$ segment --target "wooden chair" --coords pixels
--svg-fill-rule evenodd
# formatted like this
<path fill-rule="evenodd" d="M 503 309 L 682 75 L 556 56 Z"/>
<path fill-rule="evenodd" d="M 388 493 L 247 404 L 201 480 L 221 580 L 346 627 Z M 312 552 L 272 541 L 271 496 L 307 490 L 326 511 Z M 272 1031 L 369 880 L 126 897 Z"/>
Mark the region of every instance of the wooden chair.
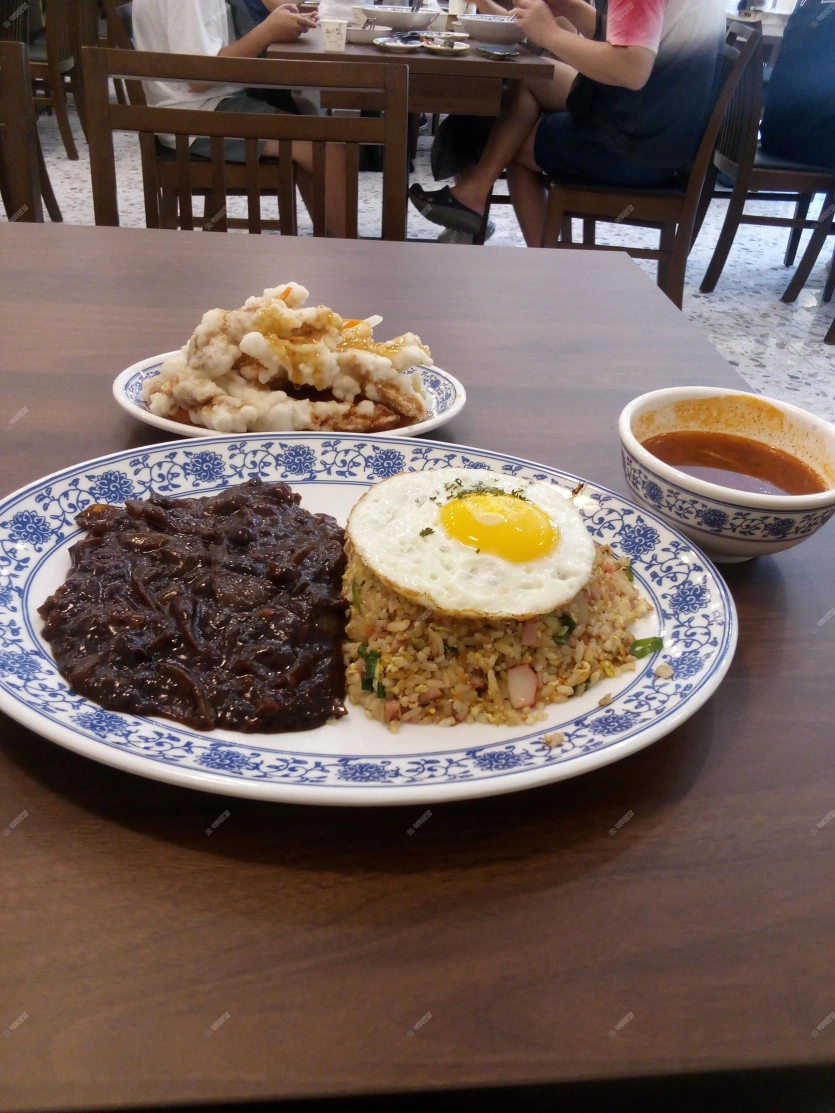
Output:
<path fill-rule="evenodd" d="M 360 144 L 383 144 L 385 151 L 382 198 L 382 239 L 405 240 L 407 203 L 407 127 L 408 67 L 397 64 L 359 66 L 348 62 L 294 61 L 143 53 L 134 51 L 84 48 L 83 59 L 90 131 L 89 143 L 96 224 L 117 225 L 119 221 L 112 131 L 136 131 L 140 136 L 147 226 L 194 229 L 193 196 L 206 197 L 203 228 L 224 232 L 232 223 L 225 210 L 228 196 L 247 197 L 246 227 L 251 233 L 263 230 L 260 197 L 268 192 L 277 199 L 281 234 L 297 234 L 295 197 L 296 169 L 290 154 L 293 140 L 313 143 L 312 218 L 314 235 L 325 235 L 325 150 L 328 143 L 345 145 L 347 236 L 357 237 L 358 157 Z M 356 90 L 367 103 L 366 93 L 375 93 L 381 117 L 238 113 L 152 107 L 138 103 L 122 105 L 109 101 L 108 80 L 117 77 L 127 81 L 132 102 L 137 79 L 180 80 L 189 83 L 229 82 L 249 87 Z M 244 139 L 247 162 L 238 164 L 224 161 L 223 138 Z M 189 155 L 189 136 L 211 137 L 212 159 L 200 159 Z M 257 140 L 278 140 L 279 159 L 259 161 Z M 177 150 L 161 147 L 155 134 L 174 135 Z"/>
<path fill-rule="evenodd" d="M 13 41 L 0 41 L 0 193 L 8 221 L 43 222 L 38 155 L 39 148 L 35 114 L 25 44 Z"/>
<path fill-rule="evenodd" d="M 77 106 L 82 100 L 75 52 L 77 19 L 74 0 L 49 0 L 44 30 L 36 34 L 30 42 L 30 70 L 35 86 L 35 107 L 54 111 L 67 156 L 71 161 L 79 158 L 70 123 L 67 109 L 67 91 L 71 91 Z"/>
<path fill-rule="evenodd" d="M 761 36 L 755 28 L 742 26 L 729 31 L 722 60 L 717 97 L 690 171 L 679 188 L 629 188 L 554 180 L 549 187 L 543 247 L 589 248 L 603 250 L 626 250 L 631 257 L 657 260 L 657 284 L 680 309 L 682 303 L 687 258 L 709 205 L 716 176 L 713 155 L 720 129 L 732 98 L 752 68 L 762 71 Z M 595 229 L 597 221 L 659 230 L 658 248 L 609 247 L 595 244 Z M 583 244 L 574 244 L 571 239 L 571 217 L 582 217 L 584 229 Z"/>
<path fill-rule="evenodd" d="M 723 226 L 712 257 L 700 287 L 701 292 L 713 292 L 721 274 L 740 224 L 765 226 L 791 229 L 784 259 L 785 266 L 793 264 L 803 230 L 817 227 L 818 221 L 807 219 L 810 204 L 815 193 L 828 193 L 832 183 L 832 170 L 779 158 L 764 152 L 759 142 L 759 126 L 763 100 L 763 73 L 761 67 L 750 67 L 737 93 L 732 99 L 720 132 L 713 158 L 715 170 L 733 181 L 733 185 Z M 793 218 L 745 213 L 745 204 L 750 201 L 781 202 L 793 201 L 796 205 Z M 827 197 L 821 209 L 822 214 L 832 199 Z"/>

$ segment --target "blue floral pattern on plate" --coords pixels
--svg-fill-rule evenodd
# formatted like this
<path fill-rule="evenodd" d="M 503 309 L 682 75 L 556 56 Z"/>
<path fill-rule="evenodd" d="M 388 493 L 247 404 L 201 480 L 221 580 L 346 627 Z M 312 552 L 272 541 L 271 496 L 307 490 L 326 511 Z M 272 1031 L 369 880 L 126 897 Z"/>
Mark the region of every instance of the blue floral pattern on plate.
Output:
<path fill-rule="evenodd" d="M 511 791 L 566 778 L 614 761 L 662 737 L 696 711 L 718 686 L 732 660 L 737 632 L 735 608 L 722 578 L 700 552 L 650 511 L 604 488 L 587 483 L 575 500 L 594 539 L 631 558 L 635 579 L 655 610 L 635 631 L 640 636 L 661 634 L 665 648 L 613 682 L 599 684 L 585 695 L 550 709 L 545 721 L 516 728 L 463 724 L 455 728 L 407 727 L 395 736 L 354 709 L 346 717 L 311 732 L 269 735 L 197 732 L 168 721 L 106 711 L 68 690 L 41 638 L 37 608 L 65 577 L 79 510 L 106 496 L 144 498 L 153 490 L 172 496 L 211 493 L 255 475 L 294 484 L 308 509 L 332 512 L 343 521 L 365 488 L 396 471 L 452 467 L 490 468 L 517 477 L 555 483 L 568 492 L 578 485 L 577 477 L 514 457 L 429 440 L 298 433 L 215 437 L 159 444 L 81 464 L 25 488 L 0 503 L 0 708 L 43 736 L 94 759 L 138 774 L 209 791 L 300 803 L 387 804 L 441 800 Z"/>
<path fill-rule="evenodd" d="M 139 420 L 176 435 L 198 437 L 214 436 L 211 430 L 156 416 L 149 411 L 143 399 L 142 390 L 145 382 L 157 375 L 165 359 L 175 353 L 165 353 L 144 360 L 126 369 L 114 380 L 113 391 L 117 403 L 128 413 Z M 466 404 L 466 392 L 462 384 L 451 374 L 433 365 L 415 367 L 411 373 L 420 375 L 430 414 L 425 420 L 407 427 L 390 431 L 387 436 L 415 436 L 438 428 L 456 416 Z M 303 469 L 295 474 L 308 474 Z"/>
<path fill-rule="evenodd" d="M 750 540 L 777 541 L 805 538 L 817 531 L 835 512 L 832 506 L 813 511 L 805 511 L 800 515 L 792 511 L 767 512 L 733 506 L 726 502 L 703 495 L 697 496 L 649 471 L 646 466 L 639 463 L 624 449 L 622 455 L 624 471 L 627 483 L 636 496 L 656 510 L 670 515 L 687 529 L 704 534 Z"/>

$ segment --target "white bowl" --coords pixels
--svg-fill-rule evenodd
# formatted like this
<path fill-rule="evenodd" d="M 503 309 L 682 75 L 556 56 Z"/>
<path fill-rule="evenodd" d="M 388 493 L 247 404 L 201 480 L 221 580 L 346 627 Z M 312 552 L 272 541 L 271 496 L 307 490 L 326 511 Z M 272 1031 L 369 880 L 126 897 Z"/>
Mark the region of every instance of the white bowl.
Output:
<path fill-rule="evenodd" d="M 465 32 L 478 41 L 496 44 L 511 45 L 519 42 L 525 37 L 519 24 L 512 18 L 489 14 L 458 15 L 458 20 Z"/>
<path fill-rule="evenodd" d="M 393 28 L 387 26 L 376 26 L 371 28 L 355 27 L 348 26 L 347 31 L 347 42 L 353 44 L 365 44 L 372 43 L 375 38 L 389 36 Z"/>
<path fill-rule="evenodd" d="M 634 399 L 622 411 L 618 424 L 626 482 L 635 498 L 683 532 L 717 562 L 736 562 L 788 549 L 815 533 L 835 512 L 835 426 L 795 406 L 777 400 L 735 390 L 697 386 L 657 390 Z M 736 489 L 692 476 L 652 455 L 641 443 L 654 435 L 682 430 L 700 430 L 734 434 L 783 450 L 803 462 L 819 475 L 828 488 L 820 493 L 801 495 L 764 494 Z"/>
<path fill-rule="evenodd" d="M 438 10 L 421 10 L 413 13 L 408 6 L 388 6 L 378 5 L 369 7 L 361 7 L 366 18 L 372 18 L 385 24 L 386 28 L 396 31 L 425 30 L 438 15 Z M 381 33 L 381 28 L 377 27 L 377 38 Z"/>

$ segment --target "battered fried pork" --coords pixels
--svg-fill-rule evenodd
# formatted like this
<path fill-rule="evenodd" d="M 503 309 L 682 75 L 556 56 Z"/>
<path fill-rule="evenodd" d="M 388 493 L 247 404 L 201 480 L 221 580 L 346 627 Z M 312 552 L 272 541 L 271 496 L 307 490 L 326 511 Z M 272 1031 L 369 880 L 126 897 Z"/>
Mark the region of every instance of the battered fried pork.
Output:
<path fill-rule="evenodd" d="M 221 432 L 325 430 L 367 433 L 383 431 L 421 421 L 428 413 L 420 375 L 406 373 L 414 366 L 431 363 L 431 353 L 415 334 L 408 333 L 387 342 L 376 341 L 368 321 L 345 320 L 326 306 L 305 306 L 309 291 L 295 283 L 285 283 L 248 300 L 239 310 L 208 310 L 184 347 L 164 363 L 158 375 L 144 384 L 143 395 L 150 411 L 158 416 L 183 420 Z"/>

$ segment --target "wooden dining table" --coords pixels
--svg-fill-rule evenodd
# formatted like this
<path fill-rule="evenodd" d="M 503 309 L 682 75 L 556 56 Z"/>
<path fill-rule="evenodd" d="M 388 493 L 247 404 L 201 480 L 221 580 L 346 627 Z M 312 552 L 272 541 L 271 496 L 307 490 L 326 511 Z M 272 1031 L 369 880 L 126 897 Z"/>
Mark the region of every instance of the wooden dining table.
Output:
<path fill-rule="evenodd" d="M 480 54 L 472 42 L 468 51 L 446 57 L 422 48 L 413 52 L 389 52 L 370 44 L 347 44 L 345 52 L 338 54 L 324 51 L 321 28 L 316 27 L 293 43 L 276 43 L 267 48 L 266 56 L 272 58 L 355 61 L 359 64 L 384 64 L 392 61 L 405 62 L 409 68 L 409 113 L 456 113 L 472 115 L 495 116 L 500 109 L 503 83 L 507 80 L 547 78 L 553 74 L 553 62 L 522 46 L 517 55 L 503 58 L 491 58 Z"/>
<path fill-rule="evenodd" d="M 452 1110 L 469 1095 L 479 1109 L 822 1112 L 835 1079 L 833 851 L 835 804 L 832 751 L 835 584 L 832 525 L 780 555 L 721 568 L 739 615 L 739 644 L 728 674 L 709 700 L 676 729 L 641 750 L 589 773 L 526 791 L 426 806 L 317 807 L 213 794 L 130 773 L 66 749 L 0 713 L 0 1110 L 255 1109 Z M 123 367 L 182 345 L 209 307 L 235 307 L 265 288 L 294 279 L 310 288 L 312 300 L 357 318 L 382 314 L 378 336 L 415 330 L 468 391 L 465 408 L 431 438 L 556 467 L 624 494 L 616 420 L 624 404 L 641 392 L 682 383 L 745 388 L 742 379 L 625 254 L 37 225 L 0 225 L 0 497 L 78 462 L 171 439 L 116 407 L 110 386 Z M 0 646 L 0 681 L 10 664 Z"/>

